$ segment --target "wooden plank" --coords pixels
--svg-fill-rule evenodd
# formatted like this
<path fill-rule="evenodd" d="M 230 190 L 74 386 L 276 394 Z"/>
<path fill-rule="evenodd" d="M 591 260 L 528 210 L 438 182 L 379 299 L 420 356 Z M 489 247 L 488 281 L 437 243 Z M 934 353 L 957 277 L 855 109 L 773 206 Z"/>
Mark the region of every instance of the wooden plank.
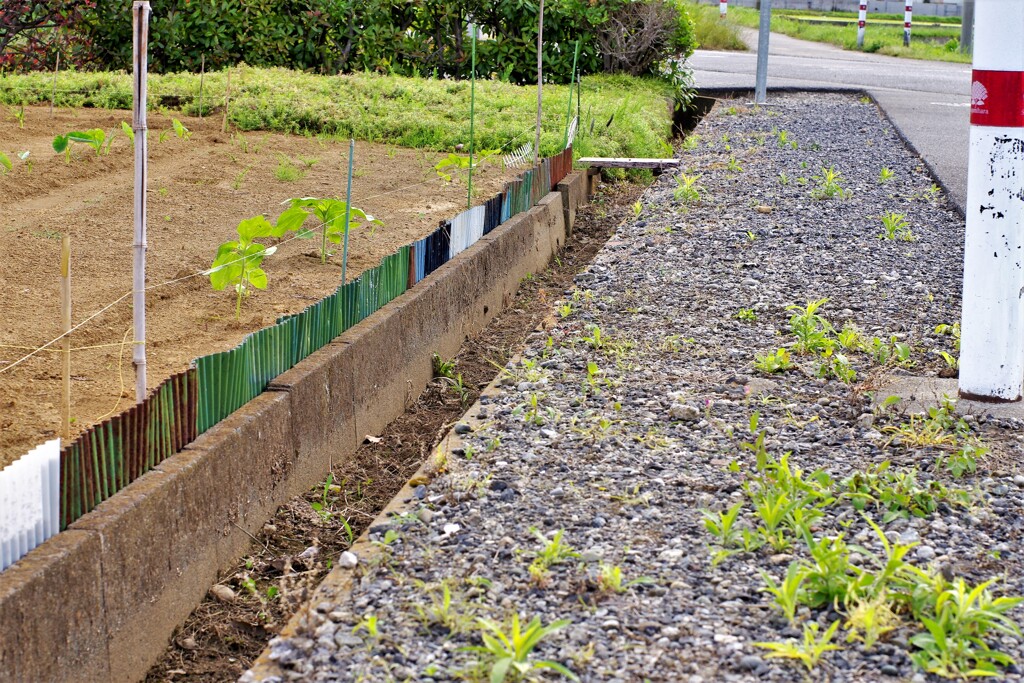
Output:
<path fill-rule="evenodd" d="M 671 158 L 609 158 L 585 157 L 578 160 L 579 163 L 593 167 L 612 168 L 649 169 L 654 169 L 659 170 L 673 168 L 680 166 L 680 160 Z"/>

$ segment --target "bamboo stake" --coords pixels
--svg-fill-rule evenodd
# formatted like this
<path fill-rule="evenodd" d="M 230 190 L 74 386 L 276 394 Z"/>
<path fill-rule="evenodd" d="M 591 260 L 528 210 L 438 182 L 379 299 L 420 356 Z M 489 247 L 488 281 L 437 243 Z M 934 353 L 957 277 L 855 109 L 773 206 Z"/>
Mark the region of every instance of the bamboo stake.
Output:
<path fill-rule="evenodd" d="M 227 81 L 225 95 L 223 126 L 223 132 L 228 133 L 229 108 L 231 81 L 231 70 L 229 67 L 227 74 Z"/>
<path fill-rule="evenodd" d="M 62 238 L 60 262 L 61 292 L 61 310 L 62 330 L 64 334 L 63 343 L 62 384 L 63 388 L 62 403 L 62 438 L 66 443 L 70 439 L 71 393 L 70 373 L 71 363 L 71 345 L 70 332 L 72 327 L 71 312 L 71 284 L 70 261 L 70 235 L 66 232 Z"/>
<path fill-rule="evenodd" d="M 148 0 L 134 0 L 133 5 L 133 95 L 134 99 L 133 128 L 135 135 L 135 172 L 134 205 L 135 231 L 133 269 L 133 312 L 134 332 L 133 361 L 136 371 L 136 402 L 142 403 L 146 395 L 146 373 L 145 276 L 147 242 L 146 235 L 147 127 L 146 111 L 148 56 L 148 29 L 150 6 Z"/>
<path fill-rule="evenodd" d="M 201 54 L 201 61 L 200 87 L 199 94 L 199 118 L 203 119 L 203 101 L 204 89 L 205 67 L 205 54 Z"/>
<path fill-rule="evenodd" d="M 537 111 L 535 137 L 534 152 L 534 165 L 536 165 L 539 157 L 541 130 L 542 106 L 542 84 L 543 80 L 542 61 L 543 31 L 544 9 L 544 0 L 540 0 L 539 9 L 538 31 L 537 44 L 537 69 L 538 79 L 537 102 Z"/>
<path fill-rule="evenodd" d="M 350 139 L 350 143 L 348 163 L 348 171 L 345 218 L 344 226 L 342 276 L 341 284 L 344 285 L 346 281 L 347 258 L 351 210 L 352 181 L 353 173 L 353 161 L 355 148 L 354 139 Z M 324 225 L 325 234 L 327 229 Z"/>
<path fill-rule="evenodd" d="M 577 63 L 580 52 L 580 40 L 577 40 L 574 53 L 574 57 L 569 90 L 568 105 L 563 142 L 563 149 L 568 146 L 568 142 L 569 132 L 572 115 L 573 93 L 573 87 L 575 82 Z"/>
<path fill-rule="evenodd" d="M 60 63 L 60 51 L 58 50 L 56 57 L 56 63 L 52 83 L 52 89 L 49 116 L 52 120 L 53 117 L 56 93 L 57 80 Z"/>

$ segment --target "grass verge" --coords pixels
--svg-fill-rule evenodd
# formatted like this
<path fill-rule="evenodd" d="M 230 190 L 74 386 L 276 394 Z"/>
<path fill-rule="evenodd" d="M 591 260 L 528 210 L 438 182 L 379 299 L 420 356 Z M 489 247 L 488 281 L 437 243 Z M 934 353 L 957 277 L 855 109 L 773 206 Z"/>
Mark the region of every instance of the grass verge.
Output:
<path fill-rule="evenodd" d="M 694 23 L 696 37 L 700 49 L 713 50 L 734 50 L 745 51 L 747 47 L 738 34 L 735 24 L 721 20 L 718 7 L 707 5 L 702 5 L 692 2 L 686 6 L 690 16 Z"/>
<path fill-rule="evenodd" d="M 470 82 L 364 74 L 321 76 L 283 69 L 242 67 L 231 69 L 229 121 L 239 129 L 341 137 L 450 152 L 460 144 L 468 146 L 470 122 Z M 671 132 L 670 88 L 655 79 L 603 75 L 583 78 L 581 90 L 581 124 L 575 144 L 579 156 L 651 156 L 672 155 L 667 141 Z M 510 85 L 496 80 L 477 81 L 475 135 L 477 150 L 516 147 L 533 139 L 532 130 L 536 115 L 536 87 Z M 149 107 L 175 110 L 187 115 L 222 115 L 228 83 L 228 71 L 206 74 L 200 99 L 200 75 L 186 73 L 149 76 Z M 64 72 L 58 76 L 56 106 L 130 109 L 132 105 L 132 77 L 123 73 Z M 545 155 L 562 149 L 570 97 L 568 86 L 545 85 L 541 148 Z M 50 102 L 52 74 L 33 73 L 0 77 L 0 103 L 10 106 Z M 575 94 L 571 112 L 576 113 Z"/>
<path fill-rule="evenodd" d="M 972 56 L 959 53 L 960 24 L 948 22 L 950 18 L 929 17 L 921 22 L 931 25 L 920 25 L 912 29 L 911 45 L 904 48 L 902 18 L 895 15 L 868 15 L 864 51 L 906 58 L 969 63 Z M 829 43 L 850 50 L 856 50 L 857 25 L 855 15 L 848 13 L 812 13 L 797 11 L 773 12 L 771 23 L 771 31 L 806 40 Z M 760 14 L 755 10 L 744 8 L 729 8 L 729 20 L 744 26 L 757 28 Z"/>

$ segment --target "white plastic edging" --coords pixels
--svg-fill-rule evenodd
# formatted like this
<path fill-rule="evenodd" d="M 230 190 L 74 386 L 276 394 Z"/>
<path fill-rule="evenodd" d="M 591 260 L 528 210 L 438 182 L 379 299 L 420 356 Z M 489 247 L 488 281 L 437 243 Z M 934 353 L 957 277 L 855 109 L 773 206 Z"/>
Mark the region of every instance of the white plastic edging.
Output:
<path fill-rule="evenodd" d="M 59 478 L 61 445 L 59 438 L 42 444 L 0 471 L 0 571 L 5 569 L 44 541 L 59 533 Z"/>

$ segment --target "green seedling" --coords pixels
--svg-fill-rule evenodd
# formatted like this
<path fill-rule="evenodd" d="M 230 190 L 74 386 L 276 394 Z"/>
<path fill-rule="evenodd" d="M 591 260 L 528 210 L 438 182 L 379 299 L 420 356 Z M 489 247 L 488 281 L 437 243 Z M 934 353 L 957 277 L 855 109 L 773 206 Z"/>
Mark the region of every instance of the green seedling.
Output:
<path fill-rule="evenodd" d="M 756 356 L 754 362 L 754 368 L 758 371 L 767 374 L 771 374 L 788 370 L 796 366 L 791 362 L 791 356 L 788 350 L 784 348 L 780 348 L 774 352 Z"/>
<path fill-rule="evenodd" d="M 502 683 L 507 679 L 519 680 L 529 678 L 531 672 L 539 670 L 551 670 L 573 681 L 578 681 L 577 676 L 562 664 L 548 660 L 535 660 L 531 658 L 532 652 L 541 641 L 569 624 L 568 620 L 558 620 L 544 627 L 539 617 L 532 619 L 525 627 L 521 626 L 518 613 L 513 613 L 509 630 L 489 619 L 478 618 L 477 622 L 481 628 L 480 635 L 483 645 L 465 647 L 461 650 L 478 653 L 481 657 L 480 666 L 487 671 L 489 683 Z"/>
<path fill-rule="evenodd" d="M 102 129 L 97 128 L 84 131 L 74 131 L 54 137 L 52 145 L 55 152 L 65 154 L 66 163 L 70 163 L 71 149 L 71 143 L 85 144 L 92 148 L 98 157 L 105 151 L 109 152 L 109 141 L 113 140 L 113 135 L 108 136 Z"/>
<path fill-rule="evenodd" d="M 1014 660 L 1007 654 L 990 648 L 985 639 L 991 632 L 1019 638 L 1021 634 L 1020 627 L 1007 614 L 1024 601 L 1021 597 L 994 597 L 988 587 L 994 582 L 989 581 L 972 588 L 959 578 L 936 595 L 928 616 L 922 616 L 921 621 L 927 630 L 910 638 L 910 643 L 920 650 L 910 654 L 915 665 L 927 672 L 950 678 L 999 676 L 999 667 L 1013 664 Z"/>
<path fill-rule="evenodd" d="M 715 539 L 719 545 L 725 548 L 735 547 L 739 538 L 739 529 L 735 527 L 735 523 L 744 504 L 740 501 L 724 512 L 717 513 L 707 510 L 701 510 L 704 527 Z"/>
<path fill-rule="evenodd" d="M 267 285 L 267 275 L 261 267 L 263 259 L 276 251 L 276 247 L 267 247 L 254 241 L 261 238 L 284 236 L 285 227 L 280 224 L 274 226 L 262 216 L 256 216 L 240 222 L 237 228 L 238 239 L 223 243 L 219 248 L 210 270 L 206 271 L 215 290 L 220 291 L 231 285 L 236 290 L 236 320 L 240 320 L 241 303 L 243 298 L 248 297 L 254 289 L 265 289 Z"/>
<path fill-rule="evenodd" d="M 305 171 L 298 169 L 289 158 L 283 155 L 279 155 L 279 160 L 274 172 L 274 177 L 278 180 L 284 182 L 293 182 L 305 177 Z"/>
<path fill-rule="evenodd" d="M 755 646 L 769 650 L 765 658 L 790 658 L 799 660 L 809 671 L 814 669 L 826 652 L 841 649 L 839 646 L 831 643 L 840 622 L 836 620 L 819 638 L 819 624 L 815 622 L 805 623 L 803 629 L 803 642 L 801 643 L 791 640 L 781 643 L 775 642 L 762 642 L 754 643 Z"/>
<path fill-rule="evenodd" d="M 738 162 L 735 157 L 731 157 L 727 165 L 727 170 L 734 173 L 741 173 L 743 170 L 741 166 Z"/>
<path fill-rule="evenodd" d="M 453 359 L 449 361 L 445 361 L 440 355 L 435 352 L 432 356 L 432 360 L 433 374 L 435 378 L 454 378 L 457 361 Z"/>
<path fill-rule="evenodd" d="M 917 239 L 913 234 L 905 214 L 892 212 L 888 212 L 880 217 L 883 227 L 883 232 L 878 235 L 879 239 L 909 241 L 914 241 Z"/>
<path fill-rule="evenodd" d="M 784 186 L 786 186 L 789 184 L 790 180 L 789 176 L 783 172 L 780 172 L 778 176 L 779 183 Z"/>
<path fill-rule="evenodd" d="M 816 301 L 808 302 L 805 307 L 794 305 L 787 306 L 786 310 L 794 312 L 789 321 L 790 331 L 798 338 L 793 350 L 800 354 L 814 354 L 831 352 L 834 342 L 831 336 L 834 332 L 832 325 L 822 316 L 818 314 L 818 310 L 828 302 L 827 297 Z"/>
<path fill-rule="evenodd" d="M 634 585 L 649 584 L 654 582 L 648 577 L 642 577 L 625 582 L 621 568 L 615 565 L 601 563 L 598 569 L 597 582 L 598 590 L 604 593 L 609 593 L 620 594 L 625 592 Z"/>
<path fill-rule="evenodd" d="M 120 125 L 122 131 L 128 138 L 133 145 L 135 141 L 135 132 L 132 126 L 126 122 L 122 121 Z"/>
<path fill-rule="evenodd" d="M 845 608 L 847 619 L 843 627 L 848 631 L 847 642 L 861 642 L 866 650 L 870 650 L 879 639 L 900 626 L 899 616 L 894 612 L 887 596 L 885 593 L 871 599 L 858 599 L 849 601 Z"/>
<path fill-rule="evenodd" d="M 453 176 L 444 169 L 452 169 L 458 171 L 470 168 L 470 158 L 467 156 L 463 156 L 455 154 L 450 154 L 438 162 L 434 167 L 436 174 L 448 184 L 453 180 Z"/>
<path fill-rule="evenodd" d="M 705 191 L 704 187 L 698 184 L 701 177 L 700 175 L 689 175 L 682 173 L 675 177 L 677 186 L 673 191 L 673 196 L 676 201 L 685 204 L 691 204 L 699 202 L 701 198 L 701 194 Z"/>
<path fill-rule="evenodd" d="M 773 596 L 775 605 L 780 608 L 790 624 L 796 624 L 796 610 L 803 601 L 802 590 L 802 585 L 806 577 L 804 570 L 798 562 L 791 562 L 787 569 L 786 577 L 780 584 L 776 584 L 770 575 L 762 571 L 761 576 L 765 584 L 765 590 Z"/>
<path fill-rule="evenodd" d="M 378 616 L 371 614 L 364 617 L 352 630 L 353 635 L 365 631 L 368 637 L 372 639 L 377 639 L 379 635 Z"/>
<path fill-rule="evenodd" d="M 882 167 L 879 173 L 878 179 L 878 183 L 885 183 L 891 181 L 895 176 L 895 171 L 886 167 Z"/>
<path fill-rule="evenodd" d="M 4 175 L 8 172 L 12 170 L 12 163 L 10 159 L 7 155 L 0 151 L 0 175 Z"/>
<path fill-rule="evenodd" d="M 852 384 L 856 379 L 856 372 L 845 355 L 839 354 L 832 355 L 831 349 L 823 354 L 823 358 L 819 366 L 817 373 L 817 377 L 828 378 L 834 378 L 839 380 L 846 384 Z"/>
<path fill-rule="evenodd" d="M 172 127 L 175 134 L 178 138 L 186 141 L 190 139 L 191 133 L 188 128 L 183 125 L 180 120 L 172 117 Z"/>
<path fill-rule="evenodd" d="M 639 218 L 644 208 L 642 202 L 638 200 L 632 206 L 633 214 L 635 218 Z"/>
<path fill-rule="evenodd" d="M 812 177 L 817 183 L 817 187 L 813 188 L 811 192 L 811 198 L 822 200 L 837 198 L 848 198 L 851 194 L 844 190 L 840 184 L 842 177 L 840 173 L 834 170 L 832 166 L 821 168 L 821 174 Z"/>
<path fill-rule="evenodd" d="M 325 522 L 329 522 L 334 515 L 330 508 L 331 504 L 329 497 L 334 481 L 333 478 L 333 473 L 329 473 L 323 485 L 321 495 L 321 500 L 312 502 L 311 507 L 320 517 Z"/>
<path fill-rule="evenodd" d="M 812 559 L 802 565 L 804 579 L 803 602 L 814 609 L 829 606 L 837 607 L 846 601 L 849 586 L 857 574 L 857 569 L 849 563 L 850 553 L 841 533 L 836 536 L 815 540 L 808 531 L 805 535 L 805 540 Z"/>
<path fill-rule="evenodd" d="M 322 264 L 326 262 L 327 257 L 333 254 L 328 248 L 328 243 L 337 245 L 341 243 L 347 230 L 358 228 L 365 224 L 371 226 L 371 236 L 377 226 L 384 225 L 381 221 L 355 207 L 348 207 L 343 200 L 332 198 L 303 197 L 287 200 L 291 207 L 279 216 L 278 224 L 284 223 L 288 231 L 295 231 L 298 237 L 304 239 L 312 238 L 317 230 L 302 227 L 304 223 L 311 214 L 318 222 L 321 235 L 320 257 Z M 345 225 L 347 207 L 349 211 L 349 226 Z"/>
<path fill-rule="evenodd" d="M 959 353 L 960 347 L 960 323 L 956 322 L 951 325 L 947 324 L 941 324 L 936 326 L 935 333 L 938 334 L 951 336 L 953 340 L 955 350 Z"/>

